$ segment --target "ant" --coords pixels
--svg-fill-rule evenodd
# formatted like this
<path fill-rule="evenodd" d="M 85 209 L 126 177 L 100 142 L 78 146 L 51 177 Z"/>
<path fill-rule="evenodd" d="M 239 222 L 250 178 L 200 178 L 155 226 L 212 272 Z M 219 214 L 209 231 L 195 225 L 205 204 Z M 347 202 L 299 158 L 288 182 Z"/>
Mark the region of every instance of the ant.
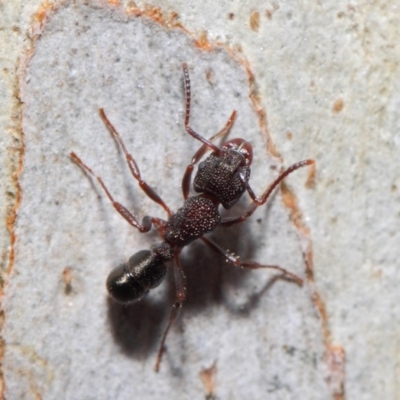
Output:
<path fill-rule="evenodd" d="M 147 232 L 154 226 L 158 231 L 162 239 L 161 243 L 156 245 L 150 250 L 142 250 L 131 256 L 129 260 L 112 270 L 108 277 L 106 284 L 110 297 L 117 302 L 125 304 L 141 300 L 150 290 L 160 285 L 166 275 L 167 269 L 165 263 L 172 261 L 174 271 L 176 288 L 176 298 L 171 310 L 168 323 L 162 336 L 154 370 L 158 372 L 165 349 L 166 338 L 171 327 L 177 319 L 186 297 L 185 278 L 179 257 L 182 248 L 199 238 L 215 252 L 221 255 L 234 266 L 249 269 L 269 268 L 277 270 L 302 286 L 303 280 L 296 275 L 278 266 L 260 264 L 256 262 L 243 262 L 236 256 L 224 250 L 204 235 L 214 230 L 219 226 L 227 227 L 245 221 L 257 208 L 265 203 L 273 191 L 285 177 L 301 167 L 314 164 L 314 160 L 306 160 L 295 163 L 279 175 L 266 189 L 260 197 L 256 197 L 249 183 L 252 159 L 252 145 L 243 139 L 237 138 L 224 142 L 220 148 L 211 141 L 226 136 L 233 124 L 236 117 L 236 111 L 233 112 L 223 129 L 208 140 L 193 130 L 189 125 L 191 97 L 190 79 L 187 64 L 182 64 L 186 101 L 186 108 L 184 124 L 187 133 L 202 144 L 187 167 L 182 182 L 182 189 L 184 200 L 183 206 L 174 214 L 161 198 L 142 178 L 138 167 L 134 159 L 127 149 L 120 135 L 108 119 L 103 109 L 99 109 L 100 116 L 124 152 L 129 169 L 146 195 L 164 209 L 168 216 L 167 220 L 146 216 L 140 222 L 128 209 L 114 199 L 102 179 L 93 172 L 74 152 L 70 153 L 71 158 L 87 173 L 96 179 L 116 210 L 130 224 L 142 233 Z M 222 218 L 219 211 L 220 204 L 226 209 L 232 208 L 246 191 L 253 201 L 241 216 Z M 188 197 L 193 169 L 209 149 L 213 152 L 204 161 L 200 162 L 194 180 L 194 189 L 199 195 Z"/>

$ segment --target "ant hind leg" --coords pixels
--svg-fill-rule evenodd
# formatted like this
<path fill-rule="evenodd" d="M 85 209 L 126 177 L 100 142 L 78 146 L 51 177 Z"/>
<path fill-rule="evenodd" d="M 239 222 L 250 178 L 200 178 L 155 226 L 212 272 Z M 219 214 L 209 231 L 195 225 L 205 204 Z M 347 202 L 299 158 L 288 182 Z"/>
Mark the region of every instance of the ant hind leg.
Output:
<path fill-rule="evenodd" d="M 179 317 L 184 302 L 186 297 L 185 278 L 182 268 L 180 263 L 179 256 L 180 251 L 176 251 L 174 257 L 174 271 L 176 290 L 176 296 L 175 301 L 170 312 L 169 320 L 167 326 L 164 331 L 159 348 L 156 361 L 155 368 L 155 372 L 158 372 L 161 364 L 162 358 L 166 350 L 165 344 L 167 336 L 171 327 Z"/>

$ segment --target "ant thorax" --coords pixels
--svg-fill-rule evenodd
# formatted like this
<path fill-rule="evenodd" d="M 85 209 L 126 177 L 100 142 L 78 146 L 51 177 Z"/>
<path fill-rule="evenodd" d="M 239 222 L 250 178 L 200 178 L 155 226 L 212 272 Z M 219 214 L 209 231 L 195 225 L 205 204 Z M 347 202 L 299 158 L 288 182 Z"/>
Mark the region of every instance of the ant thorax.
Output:
<path fill-rule="evenodd" d="M 179 247 L 183 247 L 201 237 L 205 234 L 214 230 L 221 222 L 221 217 L 218 211 L 218 202 L 215 201 L 207 196 L 199 196 L 189 197 L 178 211 L 170 217 L 165 227 L 164 237 L 167 242 Z"/>

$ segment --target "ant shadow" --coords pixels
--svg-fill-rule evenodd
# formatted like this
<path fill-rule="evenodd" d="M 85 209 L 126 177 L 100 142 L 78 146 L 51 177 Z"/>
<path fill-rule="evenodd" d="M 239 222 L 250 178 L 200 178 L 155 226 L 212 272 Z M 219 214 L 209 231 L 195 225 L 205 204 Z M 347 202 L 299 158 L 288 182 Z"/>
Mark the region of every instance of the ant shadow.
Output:
<path fill-rule="evenodd" d="M 253 271 L 236 267 L 226 262 L 223 257 L 216 253 L 203 242 L 198 240 L 184 249 L 181 255 L 181 262 L 186 278 L 186 297 L 181 316 L 173 327 L 183 328 L 181 322 L 184 318 L 184 314 L 195 314 L 203 312 L 209 307 L 222 306 L 230 313 L 239 317 L 248 317 L 259 305 L 261 297 L 278 281 L 282 280 L 293 283 L 294 281 L 281 274 L 273 274 L 258 291 L 249 293 L 245 303 L 239 306 L 226 295 L 227 289 L 240 290 L 246 287 L 248 279 Z M 136 359 L 145 359 L 150 356 L 155 356 L 163 333 L 166 327 L 171 309 L 176 299 L 173 268 L 168 268 L 167 280 L 167 288 L 162 298 L 153 296 L 152 291 L 141 301 L 128 305 L 118 304 L 108 297 L 108 319 L 113 337 L 125 354 Z M 241 247 L 241 259 L 247 261 L 254 260 L 257 245 L 245 223 L 226 228 L 221 228 L 207 236 L 224 248 L 233 251 Z M 264 208 L 264 223 L 268 222 L 269 205 Z M 263 264 L 264 260 L 256 260 Z"/>

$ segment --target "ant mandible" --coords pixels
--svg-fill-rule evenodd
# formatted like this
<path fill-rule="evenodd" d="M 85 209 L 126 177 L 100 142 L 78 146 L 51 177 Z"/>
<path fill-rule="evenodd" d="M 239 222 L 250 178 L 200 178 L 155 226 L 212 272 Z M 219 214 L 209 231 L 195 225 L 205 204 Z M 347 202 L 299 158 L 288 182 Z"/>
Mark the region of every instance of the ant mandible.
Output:
<path fill-rule="evenodd" d="M 184 205 L 174 214 L 157 193 L 142 179 L 139 169 L 134 159 L 127 149 L 120 135 L 108 119 L 103 109 L 98 110 L 102 119 L 124 152 L 129 169 L 146 195 L 164 209 L 168 216 L 167 220 L 146 216 L 140 222 L 128 209 L 114 199 L 102 179 L 93 172 L 74 152 L 70 153 L 71 158 L 85 171 L 96 179 L 116 210 L 134 227 L 142 233 L 147 232 L 154 226 L 158 231 L 163 241 L 149 250 L 142 250 L 133 255 L 128 261 L 112 270 L 108 277 L 106 285 L 111 298 L 120 303 L 126 304 L 140 300 L 152 289 L 160 285 L 166 275 L 167 269 L 165 263 L 173 261 L 176 289 L 176 299 L 171 310 L 168 323 L 162 337 L 154 370 L 158 372 L 165 347 L 166 338 L 171 327 L 178 317 L 186 296 L 185 279 L 179 257 L 182 248 L 199 238 L 213 250 L 235 266 L 250 269 L 271 268 L 281 272 L 301 285 L 303 281 L 296 275 L 278 266 L 262 265 L 256 262 L 243 262 L 236 256 L 224 250 L 204 235 L 214 230 L 219 226 L 227 227 L 245 221 L 257 208 L 265 203 L 273 191 L 285 177 L 301 167 L 313 164 L 314 160 L 305 160 L 292 165 L 278 176 L 266 189 L 260 197 L 256 197 L 249 184 L 250 168 L 252 161 L 252 144 L 240 138 L 229 140 L 219 147 L 211 141 L 226 136 L 233 124 L 236 117 L 236 111 L 233 112 L 223 129 L 208 140 L 189 127 L 191 95 L 190 80 L 187 64 L 182 65 L 186 100 L 185 127 L 186 132 L 202 144 L 187 167 L 182 182 Z M 234 206 L 246 190 L 252 200 L 246 211 L 239 217 L 222 218 L 219 212 L 220 204 L 227 210 Z M 212 150 L 212 154 L 199 164 L 194 180 L 194 189 L 199 195 L 188 197 L 193 169 L 208 150 Z"/>

